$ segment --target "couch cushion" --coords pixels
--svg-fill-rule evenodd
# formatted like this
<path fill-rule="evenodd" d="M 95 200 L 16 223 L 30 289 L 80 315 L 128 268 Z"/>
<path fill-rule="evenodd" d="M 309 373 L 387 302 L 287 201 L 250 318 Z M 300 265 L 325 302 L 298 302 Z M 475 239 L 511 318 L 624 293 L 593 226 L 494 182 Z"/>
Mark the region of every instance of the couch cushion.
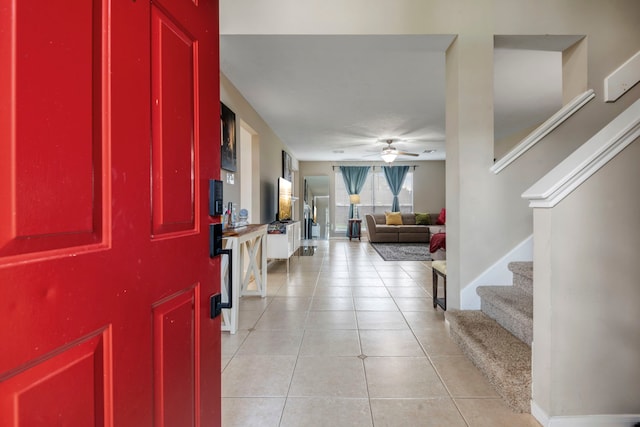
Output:
<path fill-rule="evenodd" d="M 430 215 L 429 213 L 415 213 L 415 221 L 417 225 L 429 225 L 431 224 Z"/>
<path fill-rule="evenodd" d="M 411 213 L 403 213 L 401 214 L 403 223 L 405 225 L 415 225 L 416 223 L 415 215 L 412 211 Z"/>
<path fill-rule="evenodd" d="M 386 224 L 386 216 L 382 213 L 373 213 L 375 214 L 370 214 L 373 218 L 374 219 L 376 224 Z"/>
<path fill-rule="evenodd" d="M 398 242 L 406 242 L 423 243 L 427 244 L 429 240 L 429 235 L 426 233 L 397 233 Z"/>
<path fill-rule="evenodd" d="M 403 225 L 403 220 L 402 216 L 400 212 L 385 212 L 386 221 L 386 225 Z"/>
<path fill-rule="evenodd" d="M 399 230 L 405 226 L 401 227 L 400 227 L 396 225 L 384 225 L 378 224 L 380 225 L 376 225 L 376 233 L 389 233 L 398 234 Z"/>
<path fill-rule="evenodd" d="M 377 233 L 374 240 L 369 239 L 373 243 L 394 243 L 399 241 L 398 238 L 398 233 Z"/>
<path fill-rule="evenodd" d="M 428 234 L 429 230 L 428 226 L 420 225 L 404 225 L 401 227 L 397 227 L 397 232 L 402 233 L 421 233 Z"/>

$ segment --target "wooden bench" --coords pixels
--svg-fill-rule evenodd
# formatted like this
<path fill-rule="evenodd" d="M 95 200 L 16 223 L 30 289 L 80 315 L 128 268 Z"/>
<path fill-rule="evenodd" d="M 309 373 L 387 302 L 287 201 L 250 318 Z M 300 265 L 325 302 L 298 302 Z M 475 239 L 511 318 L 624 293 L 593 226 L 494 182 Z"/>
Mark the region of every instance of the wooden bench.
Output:
<path fill-rule="evenodd" d="M 433 297 L 433 307 L 436 308 L 439 306 L 446 311 L 447 286 L 446 273 L 446 261 L 444 260 L 432 261 L 432 275 L 433 289 L 432 293 Z M 444 285 L 443 288 L 444 294 L 443 298 L 438 298 L 438 276 L 442 277 L 444 281 Z"/>

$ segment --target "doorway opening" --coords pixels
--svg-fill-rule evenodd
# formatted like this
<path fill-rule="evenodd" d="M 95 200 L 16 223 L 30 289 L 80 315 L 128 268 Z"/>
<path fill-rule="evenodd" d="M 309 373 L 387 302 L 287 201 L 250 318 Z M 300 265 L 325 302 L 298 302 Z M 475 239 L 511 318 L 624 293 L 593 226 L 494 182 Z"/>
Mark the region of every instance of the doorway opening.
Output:
<path fill-rule="evenodd" d="M 248 214 L 247 221 L 249 224 L 260 221 L 260 196 L 259 175 L 253 172 L 259 170 L 259 138 L 256 132 L 244 121 L 240 121 L 240 129 L 239 133 L 240 139 L 239 147 L 240 153 L 240 169 L 241 173 L 240 186 L 240 205 L 241 209 L 246 209 Z"/>
<path fill-rule="evenodd" d="M 303 238 L 310 240 L 328 240 L 331 227 L 330 225 L 329 204 L 330 200 L 329 189 L 329 176 L 305 176 L 303 180 Z"/>

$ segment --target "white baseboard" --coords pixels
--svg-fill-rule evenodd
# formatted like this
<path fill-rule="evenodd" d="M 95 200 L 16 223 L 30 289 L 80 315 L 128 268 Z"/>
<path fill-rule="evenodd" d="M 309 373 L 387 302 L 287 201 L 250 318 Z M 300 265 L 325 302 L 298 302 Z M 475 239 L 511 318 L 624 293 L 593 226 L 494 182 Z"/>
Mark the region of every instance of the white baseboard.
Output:
<path fill-rule="evenodd" d="M 552 417 L 548 426 L 549 427 L 631 427 L 640 420 L 640 414 L 613 414 L 611 415 L 596 415 L 574 416 Z"/>
<path fill-rule="evenodd" d="M 630 427 L 640 421 L 640 414 L 619 414 L 597 415 L 563 416 L 549 417 L 533 400 L 531 403 L 531 415 L 544 427 Z"/>
<path fill-rule="evenodd" d="M 462 289 L 460 293 L 460 310 L 480 310 L 480 298 L 475 291 L 478 286 L 489 285 L 503 285 L 507 286 L 512 284 L 512 274 L 508 269 L 508 263 L 512 261 L 533 261 L 533 235 L 531 235 L 516 246 Z"/>
<path fill-rule="evenodd" d="M 536 402 L 532 400 L 531 403 L 531 413 L 534 418 L 544 427 L 548 427 L 549 425 L 549 418 L 545 411 L 540 408 L 536 403 Z"/>

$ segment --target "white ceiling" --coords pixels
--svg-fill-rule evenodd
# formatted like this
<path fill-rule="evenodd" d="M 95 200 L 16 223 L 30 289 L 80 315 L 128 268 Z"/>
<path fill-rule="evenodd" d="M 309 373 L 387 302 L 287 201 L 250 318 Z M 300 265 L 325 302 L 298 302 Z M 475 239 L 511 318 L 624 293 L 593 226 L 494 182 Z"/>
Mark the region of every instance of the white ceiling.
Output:
<path fill-rule="evenodd" d="M 445 51 L 454 39 L 454 35 L 220 35 L 221 70 L 289 149 L 292 155 L 301 161 L 380 161 L 379 153 L 386 145 L 379 141 L 390 138 L 399 139 L 394 145 L 402 151 L 418 153 L 419 157 L 399 156 L 400 161 L 436 160 L 445 159 Z M 495 45 L 508 49 L 562 50 L 577 40 L 538 36 L 518 36 L 511 38 L 497 36 Z M 540 89 L 525 78 L 519 85 L 518 98 L 528 95 L 522 91 L 530 87 L 530 95 L 540 99 Z M 510 127 L 529 115 L 523 113 L 518 116 L 506 114 Z M 507 99 L 512 91 L 506 90 L 502 96 L 508 111 L 514 111 L 513 101 Z M 524 55 L 512 55 L 520 64 L 520 69 L 527 70 Z M 548 117 L 560 107 L 556 106 L 550 111 L 536 112 L 537 116 Z M 534 102 L 529 106 L 549 109 L 548 102 Z M 502 61 L 508 61 L 510 55 L 502 55 Z M 424 150 L 436 150 L 428 155 Z M 496 112 L 500 108 L 496 99 Z M 503 126 L 497 121 L 496 128 Z"/>

